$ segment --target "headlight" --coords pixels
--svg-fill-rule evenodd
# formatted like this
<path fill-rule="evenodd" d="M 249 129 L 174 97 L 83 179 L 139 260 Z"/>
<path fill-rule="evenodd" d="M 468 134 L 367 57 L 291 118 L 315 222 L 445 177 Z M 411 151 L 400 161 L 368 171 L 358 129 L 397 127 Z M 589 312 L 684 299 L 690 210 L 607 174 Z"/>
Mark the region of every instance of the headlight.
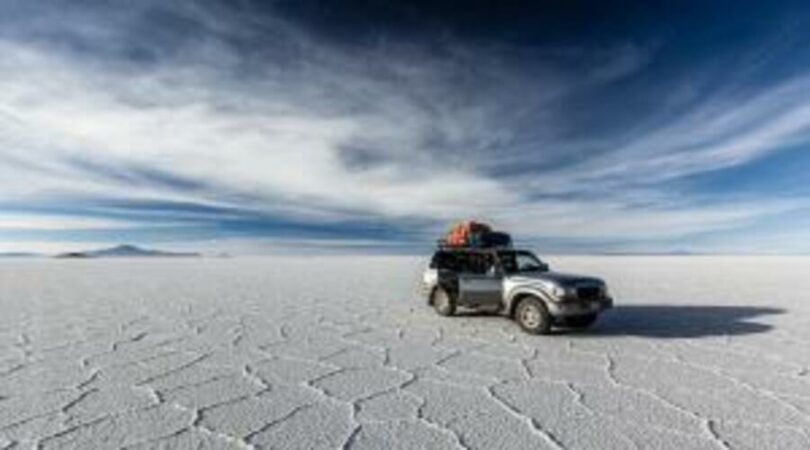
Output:
<path fill-rule="evenodd" d="M 566 291 L 563 287 L 559 286 L 554 286 L 551 291 L 551 292 L 554 297 L 561 298 L 566 296 Z"/>

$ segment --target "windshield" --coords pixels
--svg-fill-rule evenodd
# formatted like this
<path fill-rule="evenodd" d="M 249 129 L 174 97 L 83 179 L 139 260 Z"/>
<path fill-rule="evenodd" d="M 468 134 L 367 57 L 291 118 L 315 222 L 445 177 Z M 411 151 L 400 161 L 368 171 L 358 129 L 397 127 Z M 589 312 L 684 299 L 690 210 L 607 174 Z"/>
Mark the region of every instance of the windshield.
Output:
<path fill-rule="evenodd" d="M 540 272 L 548 270 L 546 264 L 542 263 L 534 254 L 526 251 L 510 251 L 508 252 L 499 252 L 498 255 L 504 272 L 509 273 Z"/>

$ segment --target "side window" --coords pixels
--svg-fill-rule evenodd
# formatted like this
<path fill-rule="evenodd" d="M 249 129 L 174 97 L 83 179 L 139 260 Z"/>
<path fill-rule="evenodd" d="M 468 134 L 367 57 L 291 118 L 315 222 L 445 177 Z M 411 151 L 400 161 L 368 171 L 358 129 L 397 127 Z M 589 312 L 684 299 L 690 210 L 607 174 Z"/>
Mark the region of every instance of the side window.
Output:
<path fill-rule="evenodd" d="M 471 269 L 471 257 L 472 255 L 466 252 L 458 252 L 454 254 L 455 258 L 454 263 L 455 261 L 454 269 L 459 272 L 464 273 L 470 273 Z"/>
<path fill-rule="evenodd" d="M 512 273 L 517 272 L 518 268 L 516 258 L 514 253 L 504 253 L 500 255 L 501 266 L 506 273 Z"/>
<path fill-rule="evenodd" d="M 489 253 L 480 254 L 481 258 L 481 262 L 478 269 L 480 274 L 488 274 L 495 263 L 495 259 L 493 254 Z"/>
<path fill-rule="evenodd" d="M 461 271 L 471 274 L 482 275 L 486 274 L 495 261 L 492 255 L 487 253 L 465 253 L 463 258 Z"/>

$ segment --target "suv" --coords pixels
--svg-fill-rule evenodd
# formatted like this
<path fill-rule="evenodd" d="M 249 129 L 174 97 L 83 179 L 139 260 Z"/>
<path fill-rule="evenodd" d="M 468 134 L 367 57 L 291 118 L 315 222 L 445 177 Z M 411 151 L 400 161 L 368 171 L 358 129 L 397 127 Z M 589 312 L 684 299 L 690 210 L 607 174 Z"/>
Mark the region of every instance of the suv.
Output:
<path fill-rule="evenodd" d="M 605 282 L 597 278 L 554 272 L 531 252 L 524 250 L 502 249 L 441 248 L 434 253 L 429 267 L 423 274 L 422 287 L 428 301 L 441 316 L 452 316 L 458 306 L 500 313 L 516 320 L 524 331 L 534 334 L 548 334 L 553 324 L 574 328 L 586 328 L 594 322 L 601 311 L 612 307 L 613 299 L 609 296 Z"/>

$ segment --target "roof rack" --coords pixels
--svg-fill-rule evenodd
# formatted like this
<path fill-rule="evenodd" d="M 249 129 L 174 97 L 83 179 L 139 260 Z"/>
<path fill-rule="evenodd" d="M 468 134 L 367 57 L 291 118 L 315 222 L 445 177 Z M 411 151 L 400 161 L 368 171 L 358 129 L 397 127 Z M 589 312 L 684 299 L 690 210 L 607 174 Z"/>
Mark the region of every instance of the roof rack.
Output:
<path fill-rule="evenodd" d="M 441 240 L 437 240 L 437 249 L 444 250 L 455 250 L 459 251 L 468 250 L 468 251 L 473 250 L 485 251 L 488 250 L 510 250 L 514 249 L 513 245 L 503 246 L 464 246 L 448 245 L 445 241 L 440 239 Z"/>

